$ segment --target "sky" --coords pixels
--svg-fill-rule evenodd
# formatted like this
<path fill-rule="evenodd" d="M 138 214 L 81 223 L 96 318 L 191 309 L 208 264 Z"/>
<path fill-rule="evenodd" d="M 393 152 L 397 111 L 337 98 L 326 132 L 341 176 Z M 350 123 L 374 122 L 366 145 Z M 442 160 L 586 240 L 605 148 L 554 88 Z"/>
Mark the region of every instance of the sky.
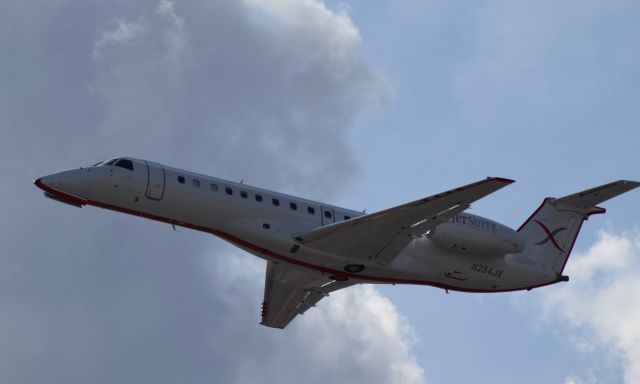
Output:
<path fill-rule="evenodd" d="M 0 382 L 43 383 L 307 382 L 384 383 L 640 383 L 640 192 L 634 191 L 603 204 L 609 213 L 591 218 L 584 228 L 565 271 L 572 281 L 527 292 L 480 295 L 411 286 L 357 286 L 333 294 L 282 331 L 259 326 L 265 262 L 208 235 L 94 208 L 77 209 L 45 199 L 32 182 L 36 177 L 118 156 L 131 156 L 368 212 L 389 207 L 491 176 L 514 178 L 514 184 L 474 204 L 470 211 L 516 228 L 547 196 L 561 196 L 618 179 L 640 180 L 636 149 L 640 138 L 640 49 L 640 4 L 633 1 L 415 1 L 219 0 L 144 1 L 6 0 L 0 4 L 0 166 L 6 181 L 0 185 L 3 219 L 0 230 Z"/>

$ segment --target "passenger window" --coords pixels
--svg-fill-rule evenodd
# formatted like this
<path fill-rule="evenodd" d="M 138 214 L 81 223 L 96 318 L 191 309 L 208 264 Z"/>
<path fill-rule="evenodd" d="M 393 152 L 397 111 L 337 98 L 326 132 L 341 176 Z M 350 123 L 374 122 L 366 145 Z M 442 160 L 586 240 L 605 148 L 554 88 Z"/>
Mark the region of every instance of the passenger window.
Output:
<path fill-rule="evenodd" d="M 331 212 L 327 210 L 324 211 L 324 216 L 327 218 L 331 218 L 332 216 Z"/>
<path fill-rule="evenodd" d="M 297 210 L 297 204 L 292 202 L 288 205 L 290 205 L 290 209 L 293 210 Z"/>
<path fill-rule="evenodd" d="M 345 215 L 344 218 L 344 220 L 348 220 L 352 218 L 351 217 L 347 215 Z"/>
<path fill-rule="evenodd" d="M 218 191 L 218 186 L 216 184 L 212 183 L 210 185 L 210 189 L 215 192 Z"/>
<path fill-rule="evenodd" d="M 200 181 L 197 179 L 193 179 L 193 186 L 196 187 L 200 187 Z"/>
<path fill-rule="evenodd" d="M 272 199 L 272 204 L 275 206 L 279 206 L 280 204 L 279 200 L 275 198 Z"/>
<path fill-rule="evenodd" d="M 129 170 L 133 170 L 133 163 L 131 160 L 127 159 L 121 159 L 114 165 L 116 166 L 124 168 Z"/>
<path fill-rule="evenodd" d="M 314 215 L 315 213 L 315 209 L 312 207 L 307 207 L 307 210 L 309 214 Z"/>
<path fill-rule="evenodd" d="M 255 196 L 255 200 L 258 202 L 262 202 L 263 199 L 261 195 L 257 194 Z"/>
<path fill-rule="evenodd" d="M 185 178 L 182 176 L 178 176 L 178 182 L 182 184 L 186 183 L 185 182 Z"/>
<path fill-rule="evenodd" d="M 248 195 L 246 191 L 240 191 L 240 196 L 245 199 L 249 196 Z"/>
<path fill-rule="evenodd" d="M 233 193 L 233 192 L 232 188 L 228 187 L 225 187 L 225 193 L 228 195 L 232 195 Z"/>

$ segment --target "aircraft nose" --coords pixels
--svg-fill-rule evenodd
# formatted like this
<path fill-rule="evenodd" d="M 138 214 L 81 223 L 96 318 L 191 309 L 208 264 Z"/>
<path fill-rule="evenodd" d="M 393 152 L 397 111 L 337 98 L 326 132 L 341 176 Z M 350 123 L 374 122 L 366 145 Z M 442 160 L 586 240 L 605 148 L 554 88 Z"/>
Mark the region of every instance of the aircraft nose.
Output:
<path fill-rule="evenodd" d="M 34 185 L 43 190 L 46 191 L 49 189 L 50 189 L 50 185 L 51 183 L 48 176 L 44 176 L 46 177 L 37 178 L 39 179 L 34 180 Z"/>
<path fill-rule="evenodd" d="M 50 198 L 77 206 L 85 205 L 86 199 L 82 197 L 83 176 L 76 171 L 66 171 L 42 177 L 35 180 L 34 184 L 45 192 L 45 196 Z"/>
<path fill-rule="evenodd" d="M 66 171 L 42 177 L 34 181 L 34 184 L 45 191 L 51 188 L 60 189 L 64 188 L 65 184 L 70 185 L 74 183 L 74 176 L 70 175 L 71 171 Z"/>

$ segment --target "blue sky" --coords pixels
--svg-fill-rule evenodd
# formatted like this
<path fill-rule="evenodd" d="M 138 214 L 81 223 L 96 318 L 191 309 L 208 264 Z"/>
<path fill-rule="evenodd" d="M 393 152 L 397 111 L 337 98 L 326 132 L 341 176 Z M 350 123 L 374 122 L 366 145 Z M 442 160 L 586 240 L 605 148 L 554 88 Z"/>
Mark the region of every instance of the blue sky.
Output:
<path fill-rule="evenodd" d="M 601 2 L 417 1 L 387 2 L 290 0 L 92 2 L 59 0 L 55 1 L 5 1 L 0 9 L 0 154 L 6 182 L 0 188 L 4 219 L 0 231 L 0 382 L 253 382 L 257 381 L 307 382 L 488 383 L 632 383 L 640 381 L 640 263 L 640 198 L 635 191 L 604 204 L 609 213 L 591 218 L 584 228 L 568 266 L 569 283 L 528 292 L 490 295 L 451 293 L 428 287 L 382 286 L 337 292 L 281 333 L 258 326 L 258 315 L 262 291 L 264 263 L 209 236 L 96 209 L 75 209 L 45 200 L 31 182 L 35 177 L 121 155 L 134 156 L 371 212 L 494 175 L 516 179 L 514 184 L 474 204 L 472 211 L 516 228 L 546 196 L 560 196 L 621 178 L 640 180 L 636 157 L 639 138 L 640 5 L 632 1 Z"/>

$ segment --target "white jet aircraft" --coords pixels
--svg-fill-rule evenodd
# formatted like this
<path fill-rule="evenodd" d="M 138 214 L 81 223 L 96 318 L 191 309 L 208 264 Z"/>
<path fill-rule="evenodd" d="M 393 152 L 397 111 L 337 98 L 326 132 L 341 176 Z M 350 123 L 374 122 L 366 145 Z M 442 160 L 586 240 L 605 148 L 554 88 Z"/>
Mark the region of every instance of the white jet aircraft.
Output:
<path fill-rule="evenodd" d="M 361 283 L 418 284 L 465 292 L 501 292 L 531 289 L 569 280 L 562 273 L 583 222 L 592 215 L 605 213 L 605 209 L 595 205 L 640 186 L 639 182 L 621 180 L 560 198 L 546 198 L 517 231 L 483 217 L 464 212 L 473 202 L 510 184 L 513 180 L 493 177 L 381 211 L 368 214 L 169 167 L 154 162 L 122 157 L 103 162 L 90 167 L 58 173 L 37 179 L 34 183 L 50 198 L 79 207 L 89 205 L 113 210 L 213 234 L 267 261 L 261 325 L 283 329 L 299 314 L 303 313 L 331 292 Z"/>

